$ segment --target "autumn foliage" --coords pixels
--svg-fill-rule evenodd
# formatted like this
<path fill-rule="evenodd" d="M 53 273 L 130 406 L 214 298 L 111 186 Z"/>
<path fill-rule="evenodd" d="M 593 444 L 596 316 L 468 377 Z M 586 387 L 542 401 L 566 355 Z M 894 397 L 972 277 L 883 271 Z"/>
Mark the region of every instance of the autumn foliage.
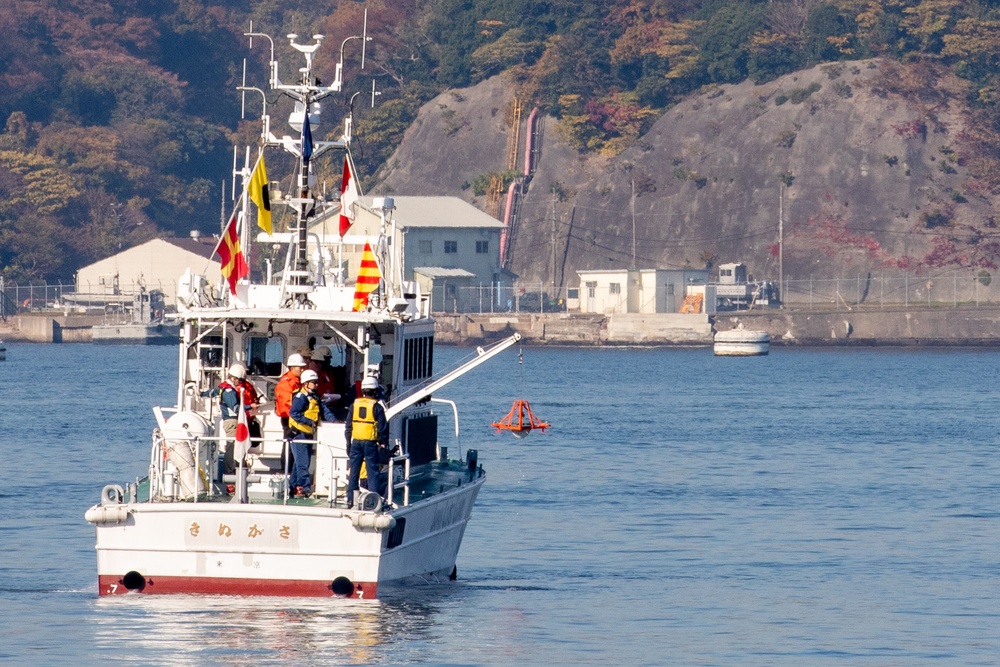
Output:
<path fill-rule="evenodd" d="M 0 232 L 0 271 L 10 277 L 70 278 L 78 267 L 151 236 L 218 231 L 224 178 L 231 172 L 233 144 L 253 143 L 258 131 L 254 116 L 238 124 L 241 99 L 235 92 L 248 48 L 242 33 L 253 19 L 255 28 L 273 35 L 325 33 L 333 46 L 360 32 L 365 7 L 371 36 L 365 76 L 375 76 L 381 96 L 375 108 L 359 103 L 355 107 L 360 172 L 371 174 L 381 167 L 423 103 L 445 89 L 470 85 L 501 72 L 510 72 L 519 96 L 558 118 L 561 135 L 580 150 L 616 154 L 634 144 L 665 109 L 703 86 L 752 80 L 759 83 L 824 62 L 875 57 L 909 63 L 900 72 L 920 74 L 920 61 L 948 67 L 966 82 L 974 118 L 957 149 L 973 189 L 981 193 L 1000 193 L 1000 6 L 988 0 L 720 0 L 610 0 L 593 4 L 576 0 L 372 0 L 368 2 L 229 0 L 17 0 L 0 5 Z M 889 262 L 865 234 L 851 234 L 848 223 L 834 218 L 816 223 L 822 240 Z M 925 263 L 987 266 L 986 240 L 977 241 L 983 254 L 951 252 L 944 236 Z M 933 129 L 925 117 L 892 128 L 902 139 L 918 141 Z M 259 44 L 249 56 L 249 72 L 265 72 L 266 49 Z M 334 135 L 347 108 L 333 108 L 324 131 Z M 347 48 L 347 76 L 359 74 L 360 54 Z M 921 88 L 886 77 L 881 86 Z M 321 77 L 331 80 L 334 61 L 326 58 Z"/>

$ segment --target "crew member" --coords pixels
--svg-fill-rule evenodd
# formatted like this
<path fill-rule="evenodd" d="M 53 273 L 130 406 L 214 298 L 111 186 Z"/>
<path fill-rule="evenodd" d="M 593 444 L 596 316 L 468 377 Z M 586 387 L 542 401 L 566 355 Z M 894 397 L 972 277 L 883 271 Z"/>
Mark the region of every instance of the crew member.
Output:
<path fill-rule="evenodd" d="M 286 363 L 288 370 L 279 380 L 274 390 L 275 402 L 275 412 L 280 418 L 285 438 L 288 439 L 288 421 L 293 394 L 298 391 L 301 385 L 300 377 L 306 366 L 306 362 L 301 354 L 296 353 L 289 356 Z"/>
<path fill-rule="evenodd" d="M 315 371 L 306 370 L 301 373 L 301 387 L 295 394 L 291 403 L 289 420 L 290 444 L 294 460 L 290 481 L 290 488 L 297 497 L 308 497 L 313 492 L 310 470 L 312 443 L 304 442 L 316 438 L 318 425 L 321 420 L 334 422 L 334 414 L 320 401 L 316 391 L 319 377 Z"/>
<path fill-rule="evenodd" d="M 349 476 L 347 492 L 347 508 L 353 507 L 355 493 L 358 489 L 361 465 L 363 461 L 368 471 L 372 471 L 367 477 L 367 490 L 379 493 L 378 475 L 373 472 L 379 470 L 379 447 L 388 447 L 389 430 L 384 408 L 376 398 L 378 383 L 375 377 L 368 374 L 361 383 L 362 396 L 355 399 L 351 407 L 351 414 L 345 425 L 346 440 L 349 445 Z"/>
<path fill-rule="evenodd" d="M 317 393 L 323 402 L 329 404 L 340 397 L 334 395 L 333 380 L 328 363 L 331 356 L 330 348 L 324 345 L 313 350 L 307 363 L 307 368 L 316 372 L 318 377 Z"/>
<path fill-rule="evenodd" d="M 246 413 L 248 430 L 251 438 L 260 438 L 261 431 L 259 422 L 256 418 L 256 410 L 259 404 L 259 400 L 256 390 L 250 382 L 246 380 L 246 371 L 243 365 L 238 363 L 233 365 L 228 369 L 227 379 L 219 385 L 220 395 L 220 408 L 223 426 L 227 438 L 234 438 L 238 423 L 238 418 L 241 402 Z M 227 441 L 226 449 L 224 457 L 224 470 L 226 474 L 233 474 L 236 469 L 233 441 Z"/>
<path fill-rule="evenodd" d="M 288 370 L 279 380 L 274 390 L 275 404 L 274 413 L 279 416 L 283 431 L 283 439 L 288 440 L 291 435 L 289 431 L 289 415 L 293 396 L 301 387 L 300 377 L 306 365 L 303 355 L 295 353 L 289 356 L 286 363 Z M 281 459 L 284 467 L 285 454 L 283 450 Z M 293 465 L 293 460 L 289 460 L 289 465 Z M 294 459 L 294 453 L 291 458 Z"/>

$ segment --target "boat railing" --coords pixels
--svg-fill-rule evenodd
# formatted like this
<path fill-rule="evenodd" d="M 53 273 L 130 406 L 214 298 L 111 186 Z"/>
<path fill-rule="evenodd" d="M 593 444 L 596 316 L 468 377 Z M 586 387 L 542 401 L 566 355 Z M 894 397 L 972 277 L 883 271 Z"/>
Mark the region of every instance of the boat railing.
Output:
<path fill-rule="evenodd" d="M 236 443 L 231 436 L 206 434 L 183 437 L 169 432 L 164 412 L 178 412 L 172 408 L 154 408 L 160 427 L 154 430 L 149 469 L 149 500 L 164 502 L 207 499 L 223 494 L 219 485 L 266 481 L 271 485 L 280 484 L 280 492 L 272 494 L 286 503 L 291 497 L 288 482 L 290 478 L 290 447 L 288 439 L 271 437 L 250 438 L 249 454 L 256 459 L 244 468 L 244 461 L 237 460 L 237 472 L 232 475 L 222 474 L 220 460 L 226 448 Z M 331 508 L 341 500 L 345 501 L 349 475 L 349 459 L 338 446 L 316 439 L 302 439 L 301 443 L 315 446 L 317 454 L 314 458 L 314 489 L 316 497 L 327 497 Z M 401 504 L 405 506 L 410 504 L 410 457 L 398 449 L 399 453 L 389 458 L 387 474 L 387 497 L 394 504 L 401 493 Z M 284 465 L 277 469 L 262 463 L 261 459 L 279 459 Z M 328 467 L 321 469 L 319 461 L 321 455 L 327 459 Z M 240 477 L 245 474 L 247 478 L 241 483 Z"/>
<path fill-rule="evenodd" d="M 461 452 L 461 445 L 459 423 L 458 411 L 456 403 L 452 400 L 433 397 L 430 399 L 432 403 L 441 403 L 449 405 L 452 409 L 455 431 L 455 443 L 458 451 Z M 443 458 L 442 453 L 439 446 L 438 457 Z"/>
<path fill-rule="evenodd" d="M 409 455 L 402 452 L 398 438 L 394 451 L 400 452 L 389 459 L 387 474 L 388 483 L 387 488 L 388 499 L 390 503 L 395 503 L 395 491 L 402 490 L 402 505 L 407 507 L 410 503 L 410 459 Z M 398 475 L 397 480 L 397 471 L 401 471 Z"/>

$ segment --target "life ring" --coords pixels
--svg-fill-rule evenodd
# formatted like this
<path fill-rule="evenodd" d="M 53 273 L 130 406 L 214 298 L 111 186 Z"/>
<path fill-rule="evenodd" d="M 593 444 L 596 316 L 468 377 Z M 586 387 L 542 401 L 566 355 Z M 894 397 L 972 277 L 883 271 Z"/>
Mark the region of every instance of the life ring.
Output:
<path fill-rule="evenodd" d="M 157 428 L 153 430 L 153 435 L 154 447 L 158 443 L 160 447 L 161 458 L 161 462 L 165 462 L 169 457 L 169 452 L 166 440 L 162 435 L 161 431 Z"/>

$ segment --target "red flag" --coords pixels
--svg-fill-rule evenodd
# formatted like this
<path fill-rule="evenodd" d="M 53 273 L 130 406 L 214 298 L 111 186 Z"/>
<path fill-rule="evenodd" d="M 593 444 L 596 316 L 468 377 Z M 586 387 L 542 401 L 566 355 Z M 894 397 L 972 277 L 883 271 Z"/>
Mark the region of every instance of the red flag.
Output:
<path fill-rule="evenodd" d="M 226 227 L 216 251 L 221 259 L 221 272 L 228 282 L 231 294 L 236 295 L 236 285 L 239 280 L 249 274 L 249 268 L 242 253 L 237 230 L 237 215 L 234 210 L 232 218 Z"/>
<path fill-rule="evenodd" d="M 365 242 L 360 268 L 356 281 L 353 310 L 360 311 L 369 304 L 369 295 L 378 287 L 381 276 L 374 254 L 368 242 Z"/>
<path fill-rule="evenodd" d="M 340 200 L 341 208 L 339 222 L 339 233 L 342 238 L 354 222 L 354 214 L 353 205 L 358 199 L 358 195 L 357 184 L 351 171 L 348 158 L 345 156 Z"/>

